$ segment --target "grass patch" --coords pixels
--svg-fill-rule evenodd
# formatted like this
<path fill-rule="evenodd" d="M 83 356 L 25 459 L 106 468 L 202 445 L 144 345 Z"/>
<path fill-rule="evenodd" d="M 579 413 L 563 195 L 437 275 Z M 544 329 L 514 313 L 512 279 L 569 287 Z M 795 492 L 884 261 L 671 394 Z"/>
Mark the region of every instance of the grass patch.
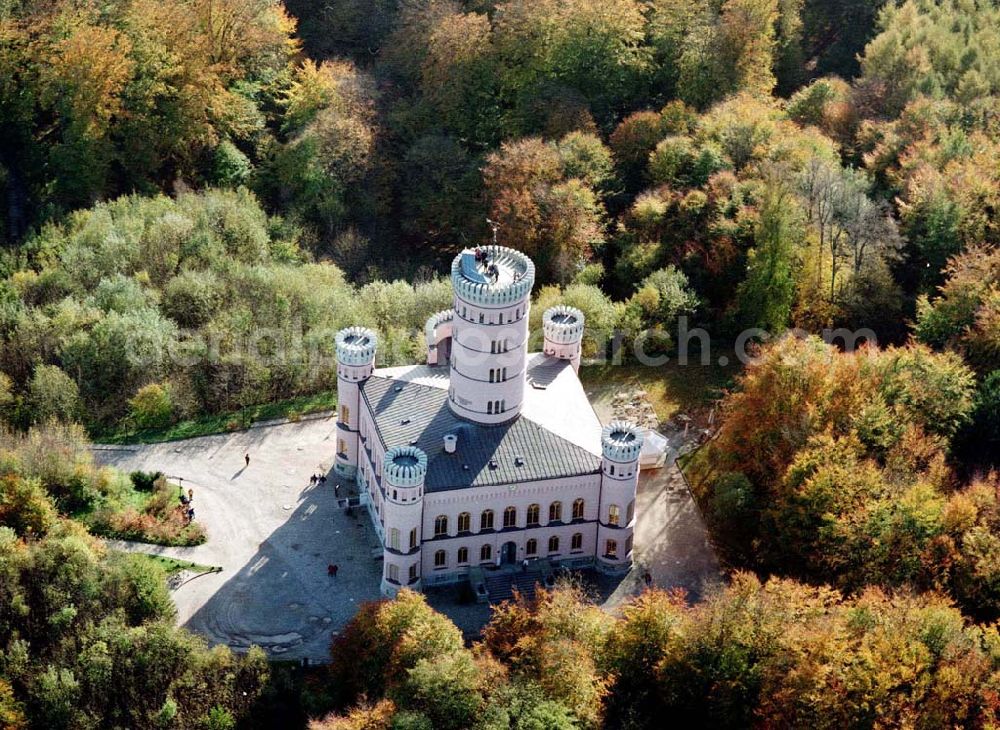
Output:
<path fill-rule="evenodd" d="M 108 538 L 128 540 L 167 546 L 192 546 L 204 543 L 207 537 L 204 528 L 197 520 L 189 522 L 186 516 L 186 507 L 180 503 L 178 487 L 159 475 L 151 491 L 137 489 L 132 479 L 122 480 L 113 495 L 108 495 L 90 513 L 74 515 L 77 519 L 81 519 L 93 534 Z"/>
<path fill-rule="evenodd" d="M 741 370 L 738 363 L 726 366 L 691 364 L 683 366 L 671 361 L 657 368 L 638 365 L 617 365 L 607 364 L 583 366 L 580 370 L 580 377 L 593 405 L 603 420 L 610 418 L 611 402 L 614 396 L 624 390 L 644 389 L 658 417 L 662 422 L 682 413 L 696 417 L 706 411 L 732 383 Z"/>
<path fill-rule="evenodd" d="M 189 561 L 181 560 L 165 556 L 154 555 L 143 553 L 130 553 L 141 559 L 159 567 L 169 576 L 180 572 L 186 570 L 197 573 L 212 572 L 222 571 L 220 566 L 208 566 L 199 564 Z"/>
<path fill-rule="evenodd" d="M 126 429 L 121 425 L 115 430 L 93 433 L 94 441 L 111 444 L 155 443 L 179 440 L 246 429 L 255 422 L 279 419 L 295 420 L 302 416 L 318 412 L 335 409 L 337 401 L 335 391 L 324 391 L 313 395 L 300 396 L 285 400 L 251 406 L 243 410 L 221 414 L 207 415 L 182 421 L 164 428 L 135 431 Z"/>

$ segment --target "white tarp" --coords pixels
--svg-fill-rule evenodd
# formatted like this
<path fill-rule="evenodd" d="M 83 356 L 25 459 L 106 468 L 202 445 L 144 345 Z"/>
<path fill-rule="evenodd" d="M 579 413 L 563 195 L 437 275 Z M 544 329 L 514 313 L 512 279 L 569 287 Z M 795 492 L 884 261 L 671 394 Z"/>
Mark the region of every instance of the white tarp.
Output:
<path fill-rule="evenodd" d="M 658 432 L 653 430 L 645 430 L 643 445 L 640 454 L 640 469 L 656 468 L 662 466 L 665 462 L 668 440 L 665 436 Z"/>

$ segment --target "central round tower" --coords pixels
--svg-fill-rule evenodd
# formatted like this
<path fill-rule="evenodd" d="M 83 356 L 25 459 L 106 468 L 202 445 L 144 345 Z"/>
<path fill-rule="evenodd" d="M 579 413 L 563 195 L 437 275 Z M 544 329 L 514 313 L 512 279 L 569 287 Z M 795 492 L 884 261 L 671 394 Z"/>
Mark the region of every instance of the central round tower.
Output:
<path fill-rule="evenodd" d="M 450 368 L 449 406 L 456 415 L 478 422 L 490 424 L 505 422 L 517 416 L 523 406 L 528 336 L 528 313 L 535 272 L 534 263 L 524 253 L 505 247 L 492 245 L 461 252 L 453 261 L 451 274 L 454 291 L 454 311 Z"/>

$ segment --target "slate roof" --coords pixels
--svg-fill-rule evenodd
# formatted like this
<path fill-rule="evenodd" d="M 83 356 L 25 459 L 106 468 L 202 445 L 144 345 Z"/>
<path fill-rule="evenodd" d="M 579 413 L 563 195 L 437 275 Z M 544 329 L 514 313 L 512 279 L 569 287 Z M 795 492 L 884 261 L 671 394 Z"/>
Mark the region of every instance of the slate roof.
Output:
<path fill-rule="evenodd" d="M 489 486 L 595 473 L 600 470 L 600 457 L 563 438 L 523 415 L 503 424 L 491 425 L 478 424 L 458 417 L 448 407 L 446 389 L 374 374 L 362 384 L 363 397 L 371 410 L 381 439 L 386 448 L 409 444 L 417 446 L 427 453 L 429 465 L 424 490 L 432 492 L 475 486 Z M 444 453 L 443 436 L 450 433 L 458 435 L 458 447 L 454 454 Z M 490 465 L 491 459 L 495 460 L 495 468 Z"/>

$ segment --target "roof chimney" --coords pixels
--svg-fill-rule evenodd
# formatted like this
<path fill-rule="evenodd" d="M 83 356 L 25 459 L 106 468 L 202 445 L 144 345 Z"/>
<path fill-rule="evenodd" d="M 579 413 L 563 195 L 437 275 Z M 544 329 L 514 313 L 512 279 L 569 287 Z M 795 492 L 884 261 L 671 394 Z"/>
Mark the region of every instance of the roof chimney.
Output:
<path fill-rule="evenodd" d="M 447 434 L 443 437 L 444 445 L 444 452 L 450 454 L 455 453 L 457 445 L 458 436 L 454 434 Z"/>

